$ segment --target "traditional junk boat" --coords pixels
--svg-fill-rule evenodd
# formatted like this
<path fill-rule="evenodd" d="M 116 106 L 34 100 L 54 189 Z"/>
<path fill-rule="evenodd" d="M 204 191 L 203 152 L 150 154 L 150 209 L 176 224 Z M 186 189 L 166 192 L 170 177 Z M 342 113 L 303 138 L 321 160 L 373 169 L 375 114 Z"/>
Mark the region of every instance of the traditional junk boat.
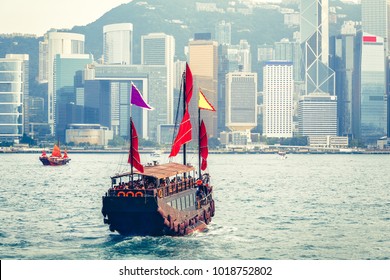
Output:
<path fill-rule="evenodd" d="M 130 116 L 130 134 L 131 144 L 128 161 L 131 167 L 131 171 L 111 177 L 111 186 L 102 199 L 103 204 L 102 211 L 104 218 L 104 223 L 109 225 L 109 229 L 123 235 L 159 236 L 163 235 L 176 236 L 181 236 L 204 230 L 214 216 L 215 208 L 213 197 L 213 189 L 210 183 L 210 177 L 208 173 L 200 173 L 206 169 L 208 152 L 206 127 L 199 117 L 200 128 L 199 147 L 199 172 L 197 176 L 195 167 L 186 163 L 186 144 L 192 140 L 192 128 L 188 111 L 188 106 L 192 93 L 192 74 L 187 64 L 183 78 L 183 88 L 182 93 L 186 95 L 183 99 L 183 117 L 169 157 L 175 157 L 183 146 L 183 164 L 172 162 L 159 165 L 156 161 L 152 164 L 142 165 L 140 161 L 137 132 Z M 132 84 L 131 104 L 150 109 L 135 86 Z M 202 94 L 199 104 L 206 102 L 206 106 L 199 109 L 215 110 Z"/>
<path fill-rule="evenodd" d="M 43 149 L 41 156 L 39 158 L 43 165 L 49 165 L 53 166 L 64 165 L 68 163 L 71 159 L 68 157 L 67 152 L 65 149 L 63 156 L 61 153 L 61 151 L 58 145 L 54 145 L 52 152 L 52 153 L 49 157 Z"/>

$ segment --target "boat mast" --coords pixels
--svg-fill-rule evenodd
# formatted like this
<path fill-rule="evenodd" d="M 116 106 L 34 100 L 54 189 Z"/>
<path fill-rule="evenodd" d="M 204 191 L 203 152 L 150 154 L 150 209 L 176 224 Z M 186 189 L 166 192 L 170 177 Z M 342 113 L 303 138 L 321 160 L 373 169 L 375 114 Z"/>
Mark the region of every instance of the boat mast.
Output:
<path fill-rule="evenodd" d="M 130 103 L 130 121 L 129 125 L 130 133 L 130 157 L 131 173 L 131 185 L 133 188 L 133 145 L 132 138 L 133 140 L 132 124 L 132 106 Z"/>
<path fill-rule="evenodd" d="M 183 82 L 183 116 L 184 116 L 186 109 L 186 72 L 183 72 L 182 78 Z M 183 147 L 183 164 L 186 165 L 186 144 L 184 144 Z"/>
<path fill-rule="evenodd" d="M 201 111 L 199 105 L 198 108 L 198 156 L 199 172 L 199 178 L 201 178 L 201 138 L 200 129 L 201 125 L 200 114 Z"/>

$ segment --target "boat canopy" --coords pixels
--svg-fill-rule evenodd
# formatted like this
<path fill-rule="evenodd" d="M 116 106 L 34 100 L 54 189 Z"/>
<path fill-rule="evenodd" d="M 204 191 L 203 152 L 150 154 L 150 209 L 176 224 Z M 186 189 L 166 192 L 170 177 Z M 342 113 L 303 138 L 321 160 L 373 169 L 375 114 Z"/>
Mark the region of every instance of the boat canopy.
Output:
<path fill-rule="evenodd" d="M 151 166 L 144 166 L 144 172 L 139 172 L 135 170 L 133 174 L 138 174 L 146 176 L 154 177 L 158 179 L 174 176 L 195 170 L 194 166 L 185 165 L 177 163 L 172 162 L 170 163 L 153 165 Z M 125 173 L 120 174 L 110 177 L 113 179 L 126 176 L 130 176 L 132 172 L 127 172 Z"/>

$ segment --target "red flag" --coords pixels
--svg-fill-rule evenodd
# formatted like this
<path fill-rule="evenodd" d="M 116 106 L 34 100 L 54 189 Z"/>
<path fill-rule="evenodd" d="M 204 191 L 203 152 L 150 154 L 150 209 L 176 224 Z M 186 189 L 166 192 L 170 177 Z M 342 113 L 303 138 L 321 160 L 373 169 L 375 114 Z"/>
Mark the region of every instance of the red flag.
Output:
<path fill-rule="evenodd" d="M 208 140 L 206 128 L 204 123 L 203 120 L 202 120 L 200 128 L 200 154 L 202 159 L 201 166 L 201 170 L 205 170 L 207 167 L 208 148 Z"/>
<path fill-rule="evenodd" d="M 186 90 L 185 95 L 186 93 L 186 101 L 187 107 L 191 99 L 193 91 L 193 79 L 191 71 L 188 64 L 186 62 L 186 74 L 185 78 L 186 86 Z"/>
<path fill-rule="evenodd" d="M 142 173 L 144 172 L 144 168 L 140 160 L 140 155 L 138 151 L 138 136 L 133 122 L 131 120 L 132 137 L 131 142 L 132 140 L 132 146 L 131 144 L 132 149 L 133 150 L 129 151 L 128 163 L 130 164 L 140 172 Z"/>
<path fill-rule="evenodd" d="M 192 127 L 190 119 L 190 116 L 187 110 L 186 110 L 181 123 L 179 129 L 178 133 L 172 146 L 171 152 L 169 156 L 169 157 L 173 157 L 177 155 L 179 153 L 181 146 L 191 141 L 192 139 Z"/>

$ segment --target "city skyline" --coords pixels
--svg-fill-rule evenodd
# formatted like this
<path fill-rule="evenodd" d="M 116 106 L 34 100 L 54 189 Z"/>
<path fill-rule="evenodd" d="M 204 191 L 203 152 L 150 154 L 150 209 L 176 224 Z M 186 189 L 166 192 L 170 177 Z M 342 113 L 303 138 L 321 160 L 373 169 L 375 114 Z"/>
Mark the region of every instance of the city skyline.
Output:
<path fill-rule="evenodd" d="M 237 71 L 248 72 L 256 72 L 261 78 L 264 74 L 260 68 L 262 68 L 262 64 L 256 64 L 251 67 L 251 60 L 250 56 L 251 44 L 244 39 L 240 39 L 240 45 L 228 45 L 227 53 L 225 54 L 229 64 L 221 64 L 224 68 L 219 69 L 217 57 L 218 57 L 216 43 L 211 33 L 202 32 L 197 34 L 195 31 L 193 39 L 190 38 L 184 52 L 194 74 L 196 87 L 201 87 L 208 95 L 212 96 L 215 106 L 221 105 L 221 108 L 227 109 L 228 104 L 222 105 L 225 94 L 223 88 L 216 87 L 218 80 L 225 80 L 224 74 Z M 328 14 L 335 13 L 329 8 L 327 0 L 302 0 L 300 13 L 302 17 L 300 28 L 302 35 L 300 39 L 301 43 L 305 42 L 306 50 L 306 83 L 310 80 L 316 87 L 316 89 L 311 88 L 309 91 L 307 84 L 306 87 L 306 93 L 301 80 L 296 81 L 295 88 L 294 102 L 297 103 L 298 99 L 301 95 L 319 94 L 321 93 L 334 95 L 334 90 L 330 90 L 333 86 L 322 88 L 322 84 L 326 83 L 327 79 L 323 82 L 320 78 L 326 78 L 320 70 L 329 66 L 332 68 L 327 59 L 328 55 L 329 46 L 327 43 L 321 44 L 319 43 L 327 40 L 320 40 L 324 37 L 329 37 L 327 30 L 329 25 L 328 18 Z M 49 59 L 47 60 L 53 60 L 53 54 L 74 54 L 80 54 L 84 53 L 84 43 L 86 35 L 75 33 L 69 33 L 51 31 L 46 34 L 44 43 L 48 40 L 49 44 L 46 52 L 42 47 L 40 41 L 39 50 L 41 52 L 43 50 L 43 55 L 47 55 Z M 103 53 L 104 59 L 96 59 L 96 66 L 101 63 L 105 64 L 126 65 L 131 66 L 140 65 L 132 61 L 133 50 L 132 46 L 124 51 L 116 50 L 111 45 L 115 46 L 122 45 L 121 43 L 112 44 L 111 40 L 107 41 L 108 34 L 118 31 L 116 26 L 130 25 L 124 29 L 132 31 L 133 32 L 133 26 L 131 22 L 127 23 L 113 24 L 112 23 L 103 26 Z M 137 44 L 141 46 L 141 57 L 137 60 L 141 59 L 141 65 L 161 65 L 161 56 L 157 57 L 155 52 L 147 52 L 148 48 L 144 48 L 149 45 L 144 42 L 146 38 L 150 37 L 147 41 L 154 42 L 151 46 L 155 46 L 155 43 L 162 41 L 155 36 L 162 33 L 150 33 L 147 35 L 148 31 L 143 34 L 142 32 L 136 36 L 141 38 L 141 42 L 139 42 L 139 38 Z M 56 116 L 58 109 L 56 103 L 56 95 L 52 89 L 53 87 L 53 78 L 47 78 L 48 82 L 48 111 L 48 123 L 51 127 L 52 135 L 54 135 L 55 126 L 57 125 Z M 161 121 L 164 121 L 160 124 L 168 124 L 172 122 L 171 112 L 154 112 L 159 119 L 150 124 L 145 118 L 142 122 L 146 121 L 144 131 L 141 136 L 155 140 L 157 128 L 154 126 Z M 223 131 L 226 120 L 221 125 L 218 121 L 217 115 L 210 117 L 209 132 L 211 137 L 218 137 L 218 134 Z M 110 129 L 118 129 L 119 136 L 123 136 L 127 135 L 126 131 L 128 127 L 120 118 L 118 122 L 123 123 L 119 126 L 110 124 Z M 164 97 L 170 101 L 165 105 L 165 99 L 158 103 L 162 105 L 168 109 L 172 107 L 173 98 L 169 98 L 169 94 L 174 92 L 171 90 L 167 90 L 167 94 L 158 94 L 159 98 Z M 297 120 L 300 119 L 299 110 L 298 111 L 298 115 L 294 115 L 295 117 L 294 134 L 290 136 L 296 135 L 305 136 L 312 136 L 310 135 L 296 134 L 298 127 L 302 131 L 300 122 L 298 126 Z M 66 47 L 65 49 L 57 48 L 57 44 L 53 40 L 58 38 L 53 38 L 52 34 L 58 33 L 59 39 L 66 43 L 58 44 Z M 125 87 L 128 85 L 117 84 L 110 82 L 111 88 L 118 87 L 119 91 L 113 91 L 110 93 L 115 94 L 122 92 L 122 86 Z M 257 87 L 259 91 L 258 94 L 259 98 L 257 98 L 258 106 L 262 106 L 262 99 L 263 97 L 261 88 Z M 152 91 L 148 80 L 144 90 L 150 90 L 151 98 L 159 91 Z M 131 75 L 140 71 L 144 74 L 146 74 L 152 71 L 151 67 L 148 71 L 131 69 L 129 68 Z M 127 99 L 125 98 L 123 110 L 125 110 L 121 116 L 126 118 L 127 112 Z M 207 6 L 196 7 L 198 11 L 203 11 L 203 9 L 210 9 L 209 12 L 215 11 L 210 7 L 205 4 Z M 206 55 L 206 53 L 209 54 L 208 47 L 206 52 L 206 46 L 213 46 L 212 56 Z M 267 45 L 270 48 L 275 51 L 278 38 L 274 43 Z M 261 126 L 256 127 L 256 131 L 263 135 L 263 127 Z M 110 57 L 115 54 L 126 54 L 113 60 Z M 81 88 L 77 88 L 77 94 L 81 95 L 84 88 L 80 83 Z M 53 69 L 50 72 L 50 67 L 46 67 L 49 74 L 47 77 L 53 77 L 51 73 Z M 147 5 L 140 2 L 134 2 L 134 6 L 141 5 Z M 268 60 L 278 59 L 274 53 Z M 68 102 L 73 103 L 76 101 L 72 100 L 64 100 L 64 105 Z M 332 99 L 332 103 L 338 99 L 338 94 L 336 94 L 335 98 Z M 147 9 L 156 8 L 152 6 L 144 7 L 142 9 Z M 313 11 L 318 11 L 314 15 L 322 15 L 313 18 Z M 294 40 L 298 40 L 298 36 L 294 33 Z M 169 61 L 173 63 L 174 58 L 170 56 Z M 337 127 L 338 125 L 336 121 L 332 127 Z M 133 39 L 124 39 L 132 43 Z M 140 52 L 136 52 L 136 57 L 140 56 Z M 290 59 L 295 59 L 295 56 L 290 55 Z M 261 116 L 257 123 L 262 123 Z M 131 6 L 123 6 L 122 8 L 126 9 Z M 259 112 L 262 112 L 263 108 L 259 107 Z M 80 123 L 88 120 L 80 119 Z M 41 65 L 41 53 L 40 54 L 39 61 Z M 166 113 L 170 116 L 166 121 L 165 118 L 167 118 Z M 258 50 L 263 46 L 257 45 Z M 54 65 L 51 61 L 47 65 Z M 219 114 L 222 119 L 224 114 Z M 343 134 L 339 134 L 339 136 L 347 136 Z M 312 64 L 312 59 L 307 58 L 315 58 Z M 134 29 L 137 30 L 146 31 L 142 29 Z M 226 8 L 226 11 L 233 8 Z M 236 67 L 230 68 L 236 64 L 237 63 Z M 313 3 L 318 3 L 318 5 L 313 5 Z M 174 76 L 169 74 L 169 78 Z M 297 112 L 296 107 L 293 112 Z M 340 116 L 336 115 L 336 120 Z M 109 49 L 112 53 L 112 55 L 108 51 Z M 98 53 L 96 57 L 100 57 Z M 78 71 L 82 71 L 81 67 Z M 82 104 L 87 108 L 86 104 Z M 152 114 L 148 114 L 150 118 Z M 334 135 L 333 131 L 330 135 Z M 110 28 L 115 26 L 115 29 Z M 156 58 L 160 59 L 157 62 Z M 283 39 L 279 41 L 284 42 Z M 53 48 L 52 52 L 49 50 Z M 318 67 L 322 65 L 325 67 Z M 99 107 L 98 110 L 103 109 Z M 173 48 L 173 44 L 170 44 Z M 100 121 L 95 123 L 101 123 Z M 217 122 L 219 126 L 217 128 Z M 310 52 L 307 51 L 309 48 Z M 75 88 L 71 90 L 76 90 Z M 152 132 L 149 131 L 150 128 Z"/>

